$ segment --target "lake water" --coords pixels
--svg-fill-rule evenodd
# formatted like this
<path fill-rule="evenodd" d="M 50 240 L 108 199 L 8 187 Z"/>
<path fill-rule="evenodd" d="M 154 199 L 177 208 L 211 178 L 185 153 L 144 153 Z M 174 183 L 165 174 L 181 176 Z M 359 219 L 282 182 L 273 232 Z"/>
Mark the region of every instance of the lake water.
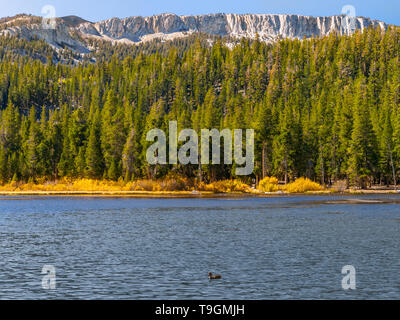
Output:
<path fill-rule="evenodd" d="M 357 196 L 331 197 L 313 197 L 309 196 L 262 198 L 158 199 L 54 197 L 0 197 L 0 299 L 257 299 L 400 299 L 400 205 L 389 200 L 400 201 L 400 197 L 369 195 L 358 199 L 384 199 L 384 203 L 355 203 L 343 201 Z M 342 267 L 351 264 L 356 268 L 357 290 L 342 290 Z M 56 270 L 56 290 L 42 289 L 42 269 L 44 265 L 53 265 Z M 208 281 L 209 271 L 222 274 L 223 280 Z"/>

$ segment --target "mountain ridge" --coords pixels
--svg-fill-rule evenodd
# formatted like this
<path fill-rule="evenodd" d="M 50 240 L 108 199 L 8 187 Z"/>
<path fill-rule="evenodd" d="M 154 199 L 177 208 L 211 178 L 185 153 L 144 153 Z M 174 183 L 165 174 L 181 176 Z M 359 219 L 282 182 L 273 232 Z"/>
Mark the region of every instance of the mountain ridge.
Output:
<path fill-rule="evenodd" d="M 258 36 L 261 41 L 272 42 L 283 38 L 296 39 L 310 38 L 314 36 L 326 36 L 334 32 L 343 35 L 350 35 L 356 30 L 363 30 L 369 27 L 380 28 L 386 30 L 389 25 L 381 21 L 363 17 L 355 17 L 353 20 L 344 15 L 318 17 L 289 14 L 229 14 L 221 13 L 198 15 L 178 15 L 171 13 L 164 13 L 147 17 L 135 16 L 120 19 L 116 17 L 96 22 L 91 22 L 77 16 L 69 16 L 57 18 L 55 28 L 47 28 L 40 17 L 21 15 L 0 19 L 0 35 L 20 36 L 29 40 L 35 37 L 42 39 L 57 48 L 68 48 L 83 53 L 91 52 L 85 40 L 95 39 L 120 43 L 136 44 L 158 39 L 164 41 L 187 36 L 193 33 L 201 33 L 226 37 L 254 39 Z"/>

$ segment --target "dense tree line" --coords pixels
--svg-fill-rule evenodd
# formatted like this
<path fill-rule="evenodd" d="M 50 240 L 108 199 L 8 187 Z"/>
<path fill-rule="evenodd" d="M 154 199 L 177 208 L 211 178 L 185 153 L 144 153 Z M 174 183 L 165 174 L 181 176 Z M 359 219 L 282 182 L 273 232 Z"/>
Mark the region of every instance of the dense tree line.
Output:
<path fill-rule="evenodd" d="M 175 165 L 148 166 L 145 156 L 149 143 L 145 140 L 148 130 L 159 127 L 168 133 L 168 121 L 177 120 L 180 128 L 256 129 L 256 169 L 253 178 L 274 175 L 287 182 L 303 175 L 326 185 L 345 178 L 352 184 L 364 186 L 374 183 L 398 183 L 400 164 L 400 70 L 399 66 L 400 42 L 400 29 L 393 27 L 384 32 L 379 29 L 371 29 L 348 36 L 331 35 L 327 37 L 304 40 L 282 40 L 272 45 L 244 39 L 232 49 L 219 39 L 209 46 L 199 39 L 189 44 L 185 42 L 168 45 L 168 50 L 156 50 L 151 53 L 138 52 L 134 55 L 118 53 L 98 59 L 96 63 L 62 64 L 48 58 L 45 62 L 24 55 L 8 54 L 11 39 L 2 39 L 0 43 L 0 181 L 78 177 L 117 179 L 159 178 L 173 173 L 189 177 L 199 176 L 199 167 Z M 203 179 L 210 180 L 233 178 L 233 167 L 221 165 L 202 165 L 201 170 Z"/>

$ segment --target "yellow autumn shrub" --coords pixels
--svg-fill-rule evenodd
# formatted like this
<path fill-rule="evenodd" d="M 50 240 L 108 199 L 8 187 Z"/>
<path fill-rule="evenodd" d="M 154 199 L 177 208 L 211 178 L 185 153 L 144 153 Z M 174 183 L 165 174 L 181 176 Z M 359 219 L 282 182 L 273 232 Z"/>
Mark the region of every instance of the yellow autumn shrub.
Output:
<path fill-rule="evenodd" d="M 129 185 L 119 181 L 118 182 L 105 180 L 81 179 L 70 179 L 66 178 L 55 181 L 46 181 L 48 182 L 38 181 L 34 182 L 30 181 L 27 183 L 18 183 L 14 182 L 0 186 L 0 191 L 30 191 L 35 192 L 39 191 L 48 192 L 66 192 L 71 191 L 78 192 L 82 191 L 87 192 L 93 192 L 112 191 L 116 192 L 121 191 L 129 191 Z"/>
<path fill-rule="evenodd" d="M 282 190 L 287 192 L 290 193 L 299 193 L 312 192 L 316 192 L 325 190 L 325 188 L 319 184 L 310 180 L 311 179 L 303 178 L 299 178 L 299 179 L 282 187 Z"/>
<path fill-rule="evenodd" d="M 277 192 L 279 188 L 278 189 L 278 184 L 279 182 L 277 178 L 273 177 L 267 177 L 260 181 L 258 188 L 260 191 L 267 192 Z"/>
<path fill-rule="evenodd" d="M 219 181 L 208 184 L 202 183 L 199 184 L 198 189 L 200 191 L 212 192 L 217 193 L 230 193 L 245 192 L 249 192 L 249 186 L 246 184 L 238 180 L 222 180 L 224 181 Z"/>
<path fill-rule="evenodd" d="M 96 192 L 122 192 L 127 191 L 150 192 L 163 192 L 186 191 L 192 191 L 196 189 L 203 191 L 218 193 L 222 193 L 249 192 L 249 186 L 238 180 L 230 180 L 220 181 L 209 184 L 202 183 L 196 188 L 194 180 L 180 177 L 168 177 L 161 180 L 140 180 L 125 182 L 123 180 L 117 181 L 86 179 L 79 179 L 65 178 L 54 181 L 35 181 L 31 180 L 25 183 L 13 181 L 0 186 L 0 191 L 7 192 Z"/>

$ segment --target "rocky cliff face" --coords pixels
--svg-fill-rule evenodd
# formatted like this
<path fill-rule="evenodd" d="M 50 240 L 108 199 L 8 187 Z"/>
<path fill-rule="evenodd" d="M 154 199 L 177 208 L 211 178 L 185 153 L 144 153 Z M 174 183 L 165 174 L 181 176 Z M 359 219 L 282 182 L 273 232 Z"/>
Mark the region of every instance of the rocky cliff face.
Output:
<path fill-rule="evenodd" d="M 187 32 L 200 32 L 208 34 L 226 36 L 255 38 L 257 33 L 262 40 L 269 41 L 279 38 L 299 38 L 315 36 L 325 36 L 333 32 L 341 34 L 350 34 L 356 29 L 362 30 L 370 26 L 383 28 L 387 27 L 385 23 L 361 17 L 355 18 L 354 23 L 345 16 L 315 17 L 291 15 L 248 14 L 244 15 L 230 14 L 219 14 L 192 16 L 179 16 L 172 14 L 164 14 L 150 17 L 132 17 L 124 19 L 115 18 L 95 23 L 83 23 L 78 28 L 82 34 L 117 40 L 125 39 L 136 42 L 142 41 L 144 37 L 154 34 L 169 34 Z"/>
<path fill-rule="evenodd" d="M 44 40 L 52 46 L 58 49 L 69 48 L 82 53 L 87 53 L 90 51 L 86 48 L 85 44 L 78 40 L 74 35 L 74 27 L 72 27 L 68 20 L 64 21 L 63 19 L 57 19 L 55 24 L 50 25 L 43 22 L 41 18 L 37 17 L 19 15 L 14 19 L 7 19 L 6 22 L 0 23 L 0 35 L 7 36 L 19 36 L 29 40 L 36 38 Z M 81 22 L 86 22 L 85 20 L 81 20 Z"/>
<path fill-rule="evenodd" d="M 315 17 L 294 15 L 248 14 L 243 15 L 233 14 L 215 14 L 192 16 L 178 16 L 174 14 L 163 14 L 150 17 L 133 17 L 122 19 L 115 18 L 95 23 L 89 22 L 77 17 L 66 17 L 58 19 L 56 29 L 43 29 L 40 23 L 13 25 L 12 20 L 8 19 L 4 23 L 0 22 L 1 34 L 20 35 L 27 38 L 34 36 L 44 39 L 52 45 L 58 47 L 66 46 L 81 52 L 87 51 L 84 42 L 77 39 L 77 34 L 83 39 L 92 37 L 109 41 L 136 43 L 147 41 L 155 38 L 168 39 L 187 36 L 192 33 L 199 32 L 212 35 L 253 38 L 258 34 L 262 41 L 274 41 L 280 38 L 299 38 L 328 35 L 333 32 L 340 34 L 350 34 L 356 30 L 362 30 L 370 26 L 384 28 L 388 28 L 385 23 L 357 16 L 353 21 L 345 16 Z"/>

